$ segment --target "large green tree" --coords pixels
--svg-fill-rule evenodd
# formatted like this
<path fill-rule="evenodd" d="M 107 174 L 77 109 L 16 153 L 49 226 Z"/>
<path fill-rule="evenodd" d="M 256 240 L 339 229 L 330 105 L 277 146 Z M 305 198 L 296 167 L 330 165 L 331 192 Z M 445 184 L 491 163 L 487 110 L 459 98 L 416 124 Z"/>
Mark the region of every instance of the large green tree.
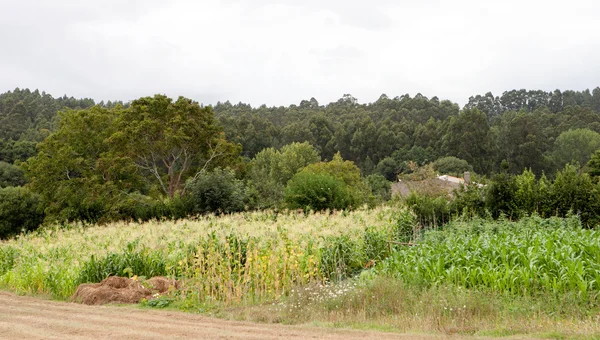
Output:
<path fill-rule="evenodd" d="M 110 143 L 116 153 L 130 159 L 140 171 L 150 176 L 163 194 L 171 198 L 184 193 L 186 180 L 213 166 L 219 165 L 219 161 L 235 158 L 241 152 L 239 147 L 226 141 L 220 127 L 214 119 L 211 107 L 202 107 L 198 103 L 181 96 L 175 101 L 163 95 L 156 95 L 152 97 L 145 97 L 133 101 L 127 110 L 123 110 L 116 120 L 117 130 L 109 138 Z"/>
<path fill-rule="evenodd" d="M 138 190 L 144 190 L 140 175 L 129 159 L 116 156 L 106 140 L 116 131 L 115 121 L 124 109 L 120 106 L 110 110 L 99 106 L 84 110 L 69 110 L 61 113 L 59 129 L 39 144 L 39 154 L 23 164 L 30 181 L 31 189 L 41 195 L 47 204 L 46 210 L 49 218 L 64 220 L 78 219 L 95 221 L 108 213 L 109 205 L 115 205 L 122 195 Z"/>

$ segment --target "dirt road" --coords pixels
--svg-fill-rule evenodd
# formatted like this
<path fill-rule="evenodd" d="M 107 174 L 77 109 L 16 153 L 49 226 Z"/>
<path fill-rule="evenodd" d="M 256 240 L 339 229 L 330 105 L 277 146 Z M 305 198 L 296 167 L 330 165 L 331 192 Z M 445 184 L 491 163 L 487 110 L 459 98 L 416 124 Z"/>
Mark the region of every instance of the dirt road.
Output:
<path fill-rule="evenodd" d="M 440 339 L 440 337 L 433 337 L 356 331 L 264 324 L 230 321 L 170 311 L 141 310 L 133 308 L 110 306 L 89 306 L 71 303 L 59 302 L 19 296 L 9 293 L 0 291 L 0 339 L 162 339 L 307 339 L 376 339 L 380 340 L 393 339 Z"/>

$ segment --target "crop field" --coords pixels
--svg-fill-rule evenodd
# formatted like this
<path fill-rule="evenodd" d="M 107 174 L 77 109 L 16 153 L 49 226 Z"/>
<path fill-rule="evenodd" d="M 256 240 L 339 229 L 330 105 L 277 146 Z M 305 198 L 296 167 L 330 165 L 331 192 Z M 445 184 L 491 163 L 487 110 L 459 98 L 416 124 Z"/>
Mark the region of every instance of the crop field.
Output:
<path fill-rule="evenodd" d="M 600 336 L 600 230 L 582 228 L 578 217 L 554 218 L 527 217 L 519 221 L 457 220 L 435 230 L 419 231 L 414 214 L 400 207 L 382 207 L 377 209 L 317 214 L 252 212 L 223 216 L 207 216 L 192 220 L 127 223 L 85 227 L 80 225 L 47 228 L 0 243 L 0 288 L 23 294 L 47 296 L 68 301 L 80 283 L 98 282 L 110 275 L 145 277 L 164 275 L 182 280 L 181 289 L 144 304 L 150 307 L 170 307 L 231 318 L 267 322 L 320 324 L 401 331 L 438 332 L 492 335 L 535 334 L 549 330 L 563 337 L 583 334 L 588 337 Z"/>
<path fill-rule="evenodd" d="M 580 300 L 597 302 L 600 291 L 600 231 L 582 228 L 577 218 L 560 219 L 556 218 L 546 219 L 535 218 L 524 218 L 519 222 L 501 222 L 487 223 L 483 221 L 456 222 L 445 225 L 444 230 L 427 232 L 418 246 L 410 248 L 400 248 L 378 268 L 379 272 L 400 278 L 406 282 L 429 285 L 452 284 L 466 288 L 484 288 L 496 293 L 526 296 L 545 295 L 549 294 L 559 296 L 572 295 Z"/>
<path fill-rule="evenodd" d="M 68 299 L 80 283 L 97 282 L 110 275 L 133 275 L 149 277 L 159 275 L 167 275 L 186 279 L 186 298 L 201 302 L 211 301 L 226 303 L 279 299 L 296 286 L 342 279 L 356 274 L 372 260 L 380 260 L 389 255 L 392 249 L 388 241 L 400 240 L 405 229 L 412 229 L 413 217 L 408 211 L 382 208 L 348 213 L 327 213 L 306 215 L 299 213 L 280 214 L 270 213 L 244 213 L 222 217 L 210 216 L 194 220 L 122 224 L 94 227 L 75 226 L 64 228 L 47 228 L 0 244 L 0 286 L 19 293 L 47 295 L 59 299 Z"/>

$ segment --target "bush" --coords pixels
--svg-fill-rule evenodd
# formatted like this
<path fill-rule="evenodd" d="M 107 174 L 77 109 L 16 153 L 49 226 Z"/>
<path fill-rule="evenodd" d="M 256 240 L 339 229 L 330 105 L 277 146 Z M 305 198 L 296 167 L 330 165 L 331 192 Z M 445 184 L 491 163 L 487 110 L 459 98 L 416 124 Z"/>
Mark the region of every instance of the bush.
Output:
<path fill-rule="evenodd" d="M 324 175 L 331 176 L 335 179 L 342 182 L 345 186 L 347 192 L 350 197 L 347 207 L 351 206 L 355 207 L 368 201 L 371 194 L 371 189 L 368 182 L 361 177 L 360 170 L 352 161 L 344 161 L 339 153 L 337 153 L 330 162 L 321 162 L 312 164 L 305 167 L 301 172 L 317 175 Z"/>
<path fill-rule="evenodd" d="M 285 185 L 295 174 L 308 165 L 318 162 L 320 159 L 319 154 L 315 148 L 305 141 L 304 143 L 294 143 L 283 146 L 280 151 L 273 148 L 267 148 L 256 154 L 249 164 L 248 179 L 248 185 L 250 189 L 250 206 L 260 209 L 271 208 L 279 206 L 283 199 Z"/>
<path fill-rule="evenodd" d="M 547 211 L 555 212 L 558 216 L 562 217 L 566 216 L 571 212 L 578 214 L 581 218 L 582 223 L 587 226 L 591 227 L 597 224 L 600 220 L 599 212 L 600 206 L 599 192 L 598 184 L 594 185 L 593 181 L 588 174 L 581 174 L 578 166 L 567 164 L 563 170 L 558 172 L 555 180 L 552 186 L 551 197 L 551 209 L 546 208 Z"/>
<path fill-rule="evenodd" d="M 190 192 L 189 200 L 192 207 L 192 211 L 196 213 L 207 213 L 211 212 L 230 213 L 244 210 L 244 202 L 245 194 L 244 185 L 241 180 L 236 179 L 234 171 L 228 168 L 226 169 L 217 168 L 210 172 L 203 171 L 193 180 L 188 185 Z"/>
<path fill-rule="evenodd" d="M 44 217 L 43 208 L 40 196 L 31 192 L 27 189 L 22 187 L 8 187 L 0 189 L 0 238 L 5 238 L 9 236 L 17 234 L 23 231 L 29 231 L 37 229 L 43 221 Z"/>
<path fill-rule="evenodd" d="M 305 211 L 312 210 L 319 211 L 328 209 L 331 210 L 337 210 L 346 209 L 356 204 L 345 183 L 331 175 L 322 173 L 318 174 L 302 171 L 294 176 L 289 182 L 285 190 L 285 201 L 288 207 L 292 209 L 304 209 Z"/>
<path fill-rule="evenodd" d="M 493 218 L 497 218 L 504 214 L 510 218 L 519 218 L 522 212 L 521 212 L 516 204 L 516 199 L 517 185 L 514 177 L 506 173 L 502 173 L 495 176 L 492 180 L 492 182 L 488 188 L 486 195 L 486 206 L 491 213 Z"/>
<path fill-rule="evenodd" d="M 469 171 L 473 171 L 472 166 L 466 161 L 452 156 L 444 157 L 437 160 L 433 163 L 434 168 L 438 173 L 458 176 L 462 176 L 464 172 Z"/>
<path fill-rule="evenodd" d="M 486 217 L 485 196 L 485 189 L 476 184 L 462 185 L 459 189 L 454 191 L 454 198 L 450 204 L 450 209 L 454 215 L 459 215 L 464 214 L 470 217 L 478 216 L 482 217 Z"/>

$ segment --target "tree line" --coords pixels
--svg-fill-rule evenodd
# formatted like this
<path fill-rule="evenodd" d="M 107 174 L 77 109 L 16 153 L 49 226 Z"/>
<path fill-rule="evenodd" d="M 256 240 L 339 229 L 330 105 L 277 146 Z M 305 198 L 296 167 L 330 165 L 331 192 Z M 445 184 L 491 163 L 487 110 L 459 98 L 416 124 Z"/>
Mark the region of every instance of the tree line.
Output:
<path fill-rule="evenodd" d="M 515 175 L 527 169 L 536 176 L 554 179 L 560 169 L 575 161 L 581 165 L 580 172 L 587 172 L 590 156 L 600 148 L 600 87 L 590 91 L 508 91 L 495 98 L 491 93 L 471 97 L 463 109 L 448 100 L 407 95 L 391 98 L 383 94 L 376 102 L 362 104 L 350 94 L 324 106 L 313 98 L 285 107 L 255 107 L 245 104 L 218 103 L 213 106 L 205 106 L 186 98 L 172 99 L 162 95 L 140 98 L 129 103 L 116 102 L 96 103 L 91 99 L 55 98 L 43 92 L 17 89 L 0 95 L 0 211 L 1 229 L 11 233 L 33 228 L 43 221 L 108 221 L 118 219 L 176 218 L 199 213 L 271 208 L 336 209 L 380 202 L 389 198 L 389 182 L 434 162 L 437 172 L 456 173 L 466 170 L 491 178 L 498 174 Z M 23 202 L 22 210 L 36 210 L 38 218 L 19 219 L 19 211 L 8 212 L 9 202 Z"/>

